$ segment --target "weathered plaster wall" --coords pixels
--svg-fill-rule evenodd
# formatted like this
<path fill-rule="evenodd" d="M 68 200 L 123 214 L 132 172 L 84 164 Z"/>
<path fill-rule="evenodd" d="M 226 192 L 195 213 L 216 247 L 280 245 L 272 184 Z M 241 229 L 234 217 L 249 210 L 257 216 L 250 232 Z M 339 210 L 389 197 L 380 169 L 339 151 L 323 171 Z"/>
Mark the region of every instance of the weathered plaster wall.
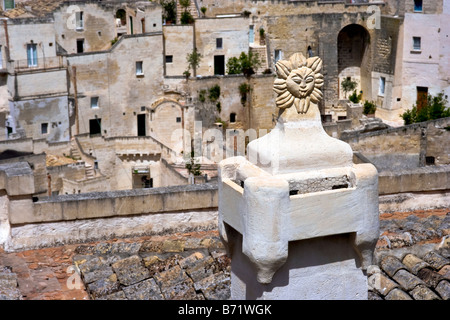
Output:
<path fill-rule="evenodd" d="M 17 84 L 14 87 L 15 91 L 12 91 L 12 95 L 25 99 L 31 97 L 50 95 L 67 95 L 67 75 L 65 69 L 54 69 L 56 70 L 35 71 L 17 74 L 15 80 Z"/>
<path fill-rule="evenodd" d="M 429 14 L 405 13 L 403 41 L 404 39 L 403 56 L 402 95 L 402 107 L 409 110 L 416 102 L 417 96 L 417 86 L 428 87 L 429 93 L 434 95 L 444 89 L 446 94 L 450 94 L 450 88 L 447 82 L 446 87 L 442 87 L 448 75 L 440 72 L 440 60 L 445 61 L 445 48 L 444 42 L 440 46 L 441 34 L 441 27 L 448 23 L 442 20 L 439 15 Z M 421 51 L 413 50 L 413 37 L 421 37 Z"/>
<path fill-rule="evenodd" d="M 37 58 L 39 62 L 45 58 L 49 59 L 56 56 L 56 49 L 54 27 L 53 21 L 46 19 L 26 19 L 20 20 L 17 19 L 8 21 L 8 26 L 9 50 L 11 59 L 14 60 L 16 65 L 27 66 L 27 44 L 33 43 L 37 45 Z M 5 29 L 1 27 L 0 33 L 3 33 L 1 39 L 5 39 L 4 36 Z M 6 42 L 1 44 L 6 46 Z"/>
<path fill-rule="evenodd" d="M 83 3 L 66 3 L 59 7 L 54 13 L 56 41 L 70 54 L 77 53 L 77 39 L 84 39 L 84 52 L 89 52 L 105 50 L 111 48 L 111 41 L 117 38 L 118 33 L 124 29 L 125 34 L 138 34 L 152 32 L 159 32 L 162 30 L 161 13 L 161 5 L 150 2 L 142 2 L 137 6 L 132 3 L 109 3 L 87 2 Z M 116 13 L 120 8 L 126 11 L 125 24 L 122 29 L 116 25 Z M 77 10 L 83 12 L 84 27 L 77 30 L 75 20 Z"/>
<path fill-rule="evenodd" d="M 165 57 L 172 56 L 172 62 L 165 61 L 165 75 L 170 76 L 182 76 L 184 71 L 188 70 L 187 55 L 193 53 L 194 43 L 194 27 L 191 25 L 168 25 L 163 27 Z M 192 69 L 189 73 L 193 74 Z"/>
<path fill-rule="evenodd" d="M 102 134 L 106 136 L 118 136 L 137 135 L 137 114 L 143 114 L 150 105 L 162 95 L 163 85 L 163 60 L 162 33 L 156 33 L 125 37 L 115 44 L 111 50 L 101 53 L 73 55 L 68 58 L 71 65 L 76 66 L 77 89 L 79 98 L 78 103 L 79 109 L 78 118 L 80 122 L 80 133 L 89 132 L 89 120 L 97 118 L 101 119 Z M 136 75 L 136 65 L 137 61 L 142 61 L 143 75 Z M 98 97 L 99 108 L 91 108 L 91 97 Z M 69 69 L 71 77 L 73 83 L 73 69 Z M 70 90 L 73 94 L 73 84 Z M 147 48 L 152 48 L 151 52 Z M 124 55 L 128 59 L 123 59 Z"/>
<path fill-rule="evenodd" d="M 248 40 L 248 19 L 241 17 L 232 17 L 234 18 L 198 19 L 195 22 L 195 41 L 196 45 L 203 57 L 197 71 L 197 75 L 205 76 L 214 75 L 214 56 L 224 56 L 224 67 L 226 73 L 226 64 L 229 58 L 234 57 L 238 57 L 243 52 L 248 52 L 249 43 Z M 222 38 L 222 48 L 216 48 L 216 38 Z"/>
<path fill-rule="evenodd" d="M 69 129 L 69 115 L 67 96 L 37 99 L 15 101 L 11 103 L 10 108 L 11 116 L 14 118 L 17 128 L 24 129 L 28 137 L 32 137 L 36 139 L 45 138 L 48 142 L 68 141 L 70 140 Z M 47 133 L 42 133 L 41 127 L 45 122 L 47 125 Z"/>
<path fill-rule="evenodd" d="M 164 143 L 169 146 L 173 146 L 176 141 L 172 141 L 172 136 L 176 130 L 182 130 L 183 126 L 183 107 L 178 103 L 174 101 L 166 100 L 155 106 L 152 113 L 150 117 L 150 123 L 151 133 L 160 141 Z"/>
<path fill-rule="evenodd" d="M 70 54 L 77 53 L 77 39 L 84 39 L 84 52 L 104 50 L 111 46 L 111 41 L 116 37 L 115 28 L 115 20 L 113 10 L 106 10 L 106 8 L 93 3 L 68 3 L 61 6 L 54 12 L 56 41 Z M 83 12 L 83 28 L 77 28 L 76 21 L 76 12 Z"/>

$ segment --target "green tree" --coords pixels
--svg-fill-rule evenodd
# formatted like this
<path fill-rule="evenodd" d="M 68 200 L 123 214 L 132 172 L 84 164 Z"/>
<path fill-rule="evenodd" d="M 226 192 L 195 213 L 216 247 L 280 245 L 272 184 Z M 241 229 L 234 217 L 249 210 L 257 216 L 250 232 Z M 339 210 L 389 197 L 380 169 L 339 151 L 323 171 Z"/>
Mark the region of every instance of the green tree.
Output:
<path fill-rule="evenodd" d="M 241 74 L 242 72 L 239 60 L 237 57 L 232 57 L 228 59 L 227 64 L 227 73 L 230 74 Z"/>
<path fill-rule="evenodd" d="M 207 9 L 207 7 L 202 6 L 201 9 L 201 11 L 204 17 L 205 17 Z"/>
<path fill-rule="evenodd" d="M 195 161 L 194 155 L 194 151 L 191 151 L 190 158 L 187 162 L 186 161 L 185 167 L 188 171 L 188 172 L 193 174 L 194 176 L 198 176 L 202 174 L 201 169 L 200 171 L 201 165 Z"/>
<path fill-rule="evenodd" d="M 187 9 L 190 5 L 190 0 L 179 0 L 180 5 L 184 8 Z"/>
<path fill-rule="evenodd" d="M 195 21 L 192 15 L 189 11 L 185 11 L 181 13 L 180 21 L 183 25 L 195 23 L 193 22 Z"/>
<path fill-rule="evenodd" d="M 429 115 L 429 119 L 436 119 L 450 116 L 450 108 L 446 107 L 448 104 L 447 98 L 446 100 L 444 94 L 445 93 L 441 92 L 434 96 L 429 95 L 427 98 L 427 105 L 429 110 L 428 115 Z"/>
<path fill-rule="evenodd" d="M 210 101 L 215 102 L 219 99 L 221 90 L 220 86 L 216 84 L 217 85 L 215 85 L 209 89 L 209 94 L 208 99 L 209 97 Z"/>
<path fill-rule="evenodd" d="M 166 21 L 167 22 L 176 21 L 176 4 L 175 0 L 160 0 L 160 3 L 163 8 L 163 17 Z"/>
<path fill-rule="evenodd" d="M 250 85 L 248 83 L 244 82 L 239 86 L 239 90 L 241 98 L 241 103 L 244 107 L 247 101 L 247 95 L 250 91 Z"/>
<path fill-rule="evenodd" d="M 351 102 L 355 103 L 359 103 L 362 97 L 362 93 L 358 94 L 357 93 L 355 89 L 353 92 L 348 98 Z"/>
<path fill-rule="evenodd" d="M 244 74 L 244 76 L 248 77 L 255 73 L 255 69 L 257 69 L 261 64 L 258 54 L 250 51 L 248 54 L 241 52 L 239 58 L 233 57 L 227 60 L 227 74 Z"/>
<path fill-rule="evenodd" d="M 427 100 L 427 104 L 419 110 L 416 105 L 413 105 L 412 109 L 406 111 L 399 116 L 404 120 L 404 125 L 420 122 L 442 118 L 446 117 L 450 117 L 450 109 L 448 106 L 448 101 L 445 97 L 443 91 L 435 96 L 431 95 L 428 95 Z"/>
<path fill-rule="evenodd" d="M 191 0 L 179 0 L 180 5 L 184 8 L 184 10 L 181 14 L 180 20 L 181 24 L 191 24 L 194 22 L 194 18 L 190 12 L 188 10 L 189 7 L 191 2 L 189 1 Z"/>
<path fill-rule="evenodd" d="M 377 108 L 376 104 L 372 101 L 365 101 L 364 105 L 363 106 L 363 112 L 365 115 L 370 114 L 375 114 L 375 112 Z"/>
<path fill-rule="evenodd" d="M 198 67 L 202 58 L 202 55 L 198 52 L 197 48 L 193 48 L 195 49 L 191 52 L 193 53 L 188 54 L 186 58 L 188 63 L 188 70 L 185 71 L 189 72 L 190 69 L 192 69 L 195 77 L 196 75 L 196 70 Z"/>
<path fill-rule="evenodd" d="M 356 89 L 357 84 L 356 81 L 352 81 L 350 77 L 346 77 L 341 83 L 341 86 L 343 90 L 346 97 L 347 97 L 347 93 L 352 91 Z"/>

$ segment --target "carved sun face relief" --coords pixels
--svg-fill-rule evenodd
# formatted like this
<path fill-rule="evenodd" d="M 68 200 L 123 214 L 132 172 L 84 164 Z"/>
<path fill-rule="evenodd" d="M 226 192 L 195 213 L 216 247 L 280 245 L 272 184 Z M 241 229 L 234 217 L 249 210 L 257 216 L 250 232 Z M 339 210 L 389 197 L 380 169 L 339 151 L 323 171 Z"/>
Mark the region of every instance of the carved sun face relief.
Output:
<path fill-rule="evenodd" d="M 301 67 L 300 69 L 294 70 L 290 73 L 286 81 L 287 90 L 293 95 L 298 98 L 305 98 L 312 93 L 314 88 L 315 82 L 314 74 L 312 70 L 306 67 Z"/>
<path fill-rule="evenodd" d="M 323 85 L 323 75 L 319 72 L 322 66 L 322 60 L 318 57 L 314 57 L 306 59 L 302 54 L 297 53 L 291 56 L 289 60 L 279 60 L 276 65 L 278 79 L 275 80 L 274 86 L 274 90 L 278 95 L 276 99 L 277 107 L 283 109 L 288 108 L 294 105 L 298 113 L 307 113 L 311 102 L 317 104 L 323 96 L 320 89 Z"/>

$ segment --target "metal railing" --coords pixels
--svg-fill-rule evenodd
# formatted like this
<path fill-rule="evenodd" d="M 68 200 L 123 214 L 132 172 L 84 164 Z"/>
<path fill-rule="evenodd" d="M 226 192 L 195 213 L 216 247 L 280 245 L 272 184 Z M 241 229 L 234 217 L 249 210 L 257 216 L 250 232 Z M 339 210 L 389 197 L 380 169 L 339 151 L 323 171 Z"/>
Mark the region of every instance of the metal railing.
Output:
<path fill-rule="evenodd" d="M 65 57 L 59 56 L 52 57 L 39 57 L 35 60 L 24 59 L 22 60 L 13 60 L 14 66 L 14 71 L 23 71 L 44 69 L 48 69 L 67 68 L 67 61 Z"/>

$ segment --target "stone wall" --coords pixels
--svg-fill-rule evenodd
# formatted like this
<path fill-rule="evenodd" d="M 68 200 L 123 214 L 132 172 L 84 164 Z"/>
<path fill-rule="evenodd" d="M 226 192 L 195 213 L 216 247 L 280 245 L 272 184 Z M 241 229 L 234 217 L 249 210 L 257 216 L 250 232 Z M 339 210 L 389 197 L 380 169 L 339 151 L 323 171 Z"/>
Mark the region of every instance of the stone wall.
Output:
<path fill-rule="evenodd" d="M 146 114 L 147 108 L 163 94 L 163 58 L 162 33 L 147 33 L 142 35 L 124 36 L 108 51 L 97 53 L 89 53 L 73 55 L 68 57 L 71 65 L 76 66 L 76 75 L 73 69 L 69 69 L 72 83 L 76 77 L 77 89 L 79 131 L 74 130 L 74 134 L 90 132 L 90 120 L 101 119 L 101 133 L 107 137 L 114 136 L 137 135 L 138 131 L 137 116 L 141 114 Z M 91 108 L 91 98 L 98 98 L 98 107 Z M 136 62 L 142 62 L 142 74 L 137 74 Z M 75 94 L 73 84 L 70 93 Z M 152 48 L 151 52 L 147 48 Z M 123 59 L 126 55 L 127 59 Z"/>
<path fill-rule="evenodd" d="M 77 53 L 77 39 L 84 39 L 84 52 L 92 52 L 110 49 L 113 40 L 118 38 L 122 33 L 127 34 L 138 34 L 152 32 L 160 32 L 162 28 L 161 13 L 161 6 L 155 3 L 149 2 L 140 2 L 138 11 L 133 2 L 116 3 L 112 2 L 106 3 L 87 1 L 75 3 L 63 3 L 54 13 L 56 42 L 63 47 L 66 52 L 70 54 Z M 125 25 L 119 27 L 116 22 L 116 12 L 121 9 L 125 11 L 125 15 L 124 19 Z M 76 21 L 76 14 L 77 10 L 83 12 L 83 28 L 77 28 Z"/>
<path fill-rule="evenodd" d="M 24 162 L 28 163 L 30 167 L 33 171 L 34 179 L 34 183 L 33 188 L 34 186 L 35 193 L 47 193 L 47 178 L 46 155 L 44 152 L 39 154 L 32 154 L 21 156 L 16 157 L 3 160 L 0 160 L 0 165 L 10 165 L 14 167 L 16 165 L 20 165 Z"/>
<path fill-rule="evenodd" d="M 196 230 L 205 230 L 217 228 L 217 185 L 208 184 L 150 189 L 142 189 L 53 196 L 32 198 L 34 191 L 33 173 L 27 163 L 20 163 L 0 165 L 1 183 L 1 190 L 5 190 L 1 202 L 3 204 L 0 219 L 2 246 L 9 250 L 20 249 L 83 241 L 90 239 L 108 239 L 112 236 L 132 236 L 156 234 L 163 234 L 169 232 L 184 232 Z"/>
<path fill-rule="evenodd" d="M 99 190 L 106 191 L 110 191 L 110 186 L 109 179 L 105 177 L 101 176 L 100 177 L 96 177 L 88 179 L 83 178 L 77 181 L 75 180 L 70 180 L 63 178 L 62 181 L 61 194 L 67 194 L 84 193 L 95 192 Z"/>
<path fill-rule="evenodd" d="M 449 160 L 448 155 L 450 151 L 447 143 L 449 138 L 450 132 L 446 129 L 450 122 L 450 117 L 396 128 L 394 128 L 365 133 L 356 133 L 346 132 L 341 135 L 341 139 L 350 144 L 353 150 L 361 153 L 366 157 L 377 167 L 379 171 L 388 171 L 418 168 L 426 164 L 426 157 L 434 157 L 434 164 L 439 165 L 444 165 L 449 164 Z"/>
<path fill-rule="evenodd" d="M 379 175 L 379 195 L 418 192 L 427 192 L 449 190 L 450 188 L 450 165 L 444 165 L 440 166 L 430 166 L 409 170 L 405 170 L 382 172 Z"/>
<path fill-rule="evenodd" d="M 120 190 L 133 188 L 133 180 L 132 171 L 134 167 L 149 167 L 151 171 L 151 177 L 153 180 L 153 187 L 173 185 L 173 181 L 169 179 L 162 181 L 165 177 L 161 175 L 160 165 L 159 162 L 161 158 L 171 159 L 175 154 L 173 150 L 158 140 L 150 136 L 144 137 L 126 137 L 128 136 L 119 137 L 105 138 L 101 136 L 91 136 L 85 134 L 76 136 L 82 149 L 85 153 L 89 154 L 97 160 L 98 167 L 101 173 L 110 179 L 111 190 Z"/>
<path fill-rule="evenodd" d="M 45 168 L 47 172 L 51 177 L 51 191 L 58 191 L 63 194 L 68 190 L 63 190 L 64 185 L 63 180 L 71 180 L 75 181 L 84 179 L 86 171 L 84 161 L 79 163 L 71 164 L 59 166 L 54 166 Z M 46 192 L 47 191 L 47 181 L 44 182 L 43 186 Z M 76 193 L 72 190 L 70 190 L 70 193 Z M 43 193 L 43 195 L 47 195 L 47 192 Z"/>
<path fill-rule="evenodd" d="M 263 129 L 270 130 L 276 125 L 274 121 L 278 116 L 278 109 L 275 102 L 275 97 L 272 87 L 273 89 L 274 75 L 260 75 L 251 79 L 251 92 L 250 90 L 251 101 L 249 113 L 248 127 L 257 130 Z"/>
<path fill-rule="evenodd" d="M 0 164 L 1 189 L 0 198 L 0 244 L 7 250 L 18 250 L 43 246 L 52 246 L 58 244 L 124 237 L 213 229 L 217 228 L 217 211 L 218 195 L 217 184 L 200 184 L 148 189 L 140 189 L 80 194 L 72 194 L 49 197 L 39 196 L 33 200 L 31 195 L 35 194 L 33 173 L 28 163 L 19 162 L 12 164 Z M 421 168 L 404 172 L 380 173 L 379 190 L 380 195 L 432 192 L 442 193 L 450 189 L 449 181 L 449 165 Z M 427 207 L 440 206 L 445 197 L 435 203 L 427 203 Z"/>
<path fill-rule="evenodd" d="M 226 73 L 226 64 L 229 58 L 234 57 L 238 57 L 243 52 L 248 52 L 249 45 L 248 38 L 248 19 L 241 17 L 231 17 L 233 18 L 197 19 L 195 22 L 195 44 L 203 56 L 197 71 L 197 75 L 207 76 L 215 74 L 215 56 L 224 56 L 224 62 L 223 69 Z M 219 48 L 215 39 L 222 38 L 222 44 Z"/>
<path fill-rule="evenodd" d="M 49 142 L 45 139 L 22 138 L 20 139 L 16 139 L 4 140 L 0 141 L 0 152 L 12 149 L 19 152 L 28 152 L 37 154 L 45 152 L 55 155 L 61 155 L 68 154 L 70 146 L 70 142 L 65 141 L 53 143 Z"/>
<path fill-rule="evenodd" d="M 68 104 L 67 96 L 62 95 L 58 97 L 48 97 L 16 101 L 12 102 L 10 108 L 10 113 L 16 124 L 16 129 L 24 130 L 27 137 L 31 137 L 35 139 L 45 139 L 50 142 L 56 142 L 69 141 L 70 137 L 70 126 Z M 49 77 L 43 77 L 50 82 L 43 81 L 43 78 L 33 80 L 25 86 L 25 82 L 20 82 L 24 87 L 20 88 L 22 93 L 36 93 L 40 91 L 33 92 L 29 87 L 33 87 L 33 83 L 37 80 L 43 85 L 48 87 L 48 83 L 57 83 L 56 87 L 62 82 L 61 90 L 63 90 L 66 82 L 66 72 L 64 71 L 55 78 Z M 50 75 L 56 73 L 47 73 L 45 75 Z M 45 125 L 45 131 L 43 128 Z"/>
<path fill-rule="evenodd" d="M 163 27 L 164 41 L 165 69 L 165 75 L 170 76 L 179 76 L 183 75 L 183 72 L 188 70 L 187 55 L 193 53 L 194 43 L 194 27 L 191 25 L 167 25 Z M 170 61 L 168 57 L 171 57 L 171 63 Z M 189 71 L 193 74 L 192 70 Z"/>
<path fill-rule="evenodd" d="M 56 57 L 56 49 L 53 20 L 45 19 L 30 18 L 28 19 L 9 19 L 7 28 L 8 32 L 9 48 L 6 42 L 5 28 L 0 28 L 0 39 L 2 39 L 2 47 L 8 47 L 10 58 L 14 60 L 14 66 L 19 67 L 27 67 L 27 48 L 26 44 L 32 43 L 36 44 L 37 62 L 41 61 L 47 57 Z"/>

